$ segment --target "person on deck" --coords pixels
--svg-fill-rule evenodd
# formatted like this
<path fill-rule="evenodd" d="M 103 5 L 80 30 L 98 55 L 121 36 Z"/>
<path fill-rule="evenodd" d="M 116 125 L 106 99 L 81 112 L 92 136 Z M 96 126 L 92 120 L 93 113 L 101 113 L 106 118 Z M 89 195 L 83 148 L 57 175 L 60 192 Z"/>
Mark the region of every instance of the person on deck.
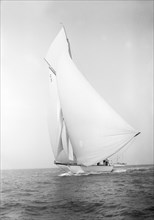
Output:
<path fill-rule="evenodd" d="M 109 163 L 109 161 L 110 160 L 107 159 L 103 160 L 103 165 L 107 166 L 111 165 Z"/>

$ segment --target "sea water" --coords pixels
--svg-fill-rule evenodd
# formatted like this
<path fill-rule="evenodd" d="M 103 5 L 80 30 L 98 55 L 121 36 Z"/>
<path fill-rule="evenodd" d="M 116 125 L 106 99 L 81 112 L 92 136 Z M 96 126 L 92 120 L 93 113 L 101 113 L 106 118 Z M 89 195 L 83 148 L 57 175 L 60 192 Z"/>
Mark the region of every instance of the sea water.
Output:
<path fill-rule="evenodd" d="M 0 218 L 6 220 L 63 220 L 76 220 L 81 219 L 85 220 L 90 219 L 94 220 L 97 219 L 117 219 L 115 220 L 126 219 L 154 219 L 154 166 L 128 166 L 115 169 L 113 173 L 82 175 L 84 174 L 72 175 L 69 173 L 65 173 L 56 168 L 46 169 L 18 170 L 8 170 L 2 171 L 1 178 L 2 178 L 1 195 L 1 205 Z"/>

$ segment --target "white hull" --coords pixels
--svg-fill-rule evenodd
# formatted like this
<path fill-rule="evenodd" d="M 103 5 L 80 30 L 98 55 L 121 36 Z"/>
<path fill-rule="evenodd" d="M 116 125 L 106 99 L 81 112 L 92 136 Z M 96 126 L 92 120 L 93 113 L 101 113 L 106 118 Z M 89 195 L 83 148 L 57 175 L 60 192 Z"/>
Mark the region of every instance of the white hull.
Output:
<path fill-rule="evenodd" d="M 127 165 L 128 164 L 124 164 L 116 163 L 118 164 L 113 164 L 114 167 L 123 167 Z"/>
<path fill-rule="evenodd" d="M 86 167 L 88 166 L 76 165 L 71 165 L 57 164 L 58 167 L 62 170 L 66 172 L 70 172 L 74 174 L 85 173 L 85 174 L 88 173 L 101 173 L 112 172 L 113 170 L 113 166 L 108 166 L 98 165 L 100 166 L 94 165 L 90 166 Z"/>

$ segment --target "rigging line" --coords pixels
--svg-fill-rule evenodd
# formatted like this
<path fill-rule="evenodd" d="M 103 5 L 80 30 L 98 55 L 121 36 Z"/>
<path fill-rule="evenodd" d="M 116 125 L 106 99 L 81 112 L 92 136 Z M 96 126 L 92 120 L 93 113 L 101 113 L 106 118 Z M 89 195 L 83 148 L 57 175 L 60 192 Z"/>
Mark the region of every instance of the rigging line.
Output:
<path fill-rule="evenodd" d="M 69 54 L 72 60 L 72 56 L 70 44 L 69 40 L 67 36 L 66 29 L 63 23 L 61 21 L 60 23 L 62 26 L 64 30 L 66 38 L 68 44 L 68 48 Z"/>
<path fill-rule="evenodd" d="M 129 140 L 129 141 L 125 143 L 122 147 L 113 153 L 109 156 L 106 158 L 109 158 L 115 154 L 117 153 L 123 148 L 130 142 L 133 140 L 134 136 Z"/>
<path fill-rule="evenodd" d="M 129 135 L 132 133 L 128 132 L 124 132 L 126 133 L 122 133 L 112 134 L 108 134 L 104 135 L 104 137 L 108 137 L 113 136 L 111 137 L 115 136 L 126 135 L 128 134 Z M 139 134 L 137 134 L 133 137 L 135 137 Z"/>
<path fill-rule="evenodd" d="M 44 58 L 44 59 L 48 65 L 49 69 L 52 71 L 55 76 L 56 76 L 56 72 L 51 66 L 48 61 Z"/>
<path fill-rule="evenodd" d="M 133 136 L 130 140 L 119 149 L 108 157 L 109 158 L 120 151 L 122 149 L 130 142 L 138 135 L 142 132 L 138 132 L 137 134 Z"/>
<path fill-rule="evenodd" d="M 130 146 L 131 145 L 128 145 L 123 152 L 123 153 L 127 151 Z M 137 136 L 142 132 L 138 132 L 134 137 L 135 138 L 131 141 L 134 141 L 136 136 Z"/>
<path fill-rule="evenodd" d="M 125 148 L 124 149 L 122 152 L 123 153 L 127 153 L 125 152 L 129 149 L 127 148 L 131 148 L 129 147 L 133 145 L 131 144 L 132 145 L 129 145 Z M 136 140 L 134 138 L 132 141 L 132 143 Z"/>

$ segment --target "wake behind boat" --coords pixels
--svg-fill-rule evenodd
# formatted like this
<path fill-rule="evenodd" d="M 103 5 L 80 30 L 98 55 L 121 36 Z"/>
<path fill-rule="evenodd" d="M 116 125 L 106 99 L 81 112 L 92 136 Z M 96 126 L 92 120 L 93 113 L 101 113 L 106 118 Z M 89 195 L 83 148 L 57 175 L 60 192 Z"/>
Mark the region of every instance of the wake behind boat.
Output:
<path fill-rule="evenodd" d="M 72 59 L 70 44 L 65 30 L 63 26 L 51 45 L 45 59 L 50 69 L 50 75 L 51 103 L 52 107 L 50 111 L 49 128 L 50 139 L 53 152 L 55 159 L 55 164 L 61 168 L 74 173 L 83 172 L 110 172 L 114 169 L 112 165 L 102 163 L 103 160 L 107 161 L 112 156 L 118 152 L 130 142 L 135 137 L 140 133 L 130 126 L 121 116 L 117 114 L 95 90 L 77 68 Z"/>

